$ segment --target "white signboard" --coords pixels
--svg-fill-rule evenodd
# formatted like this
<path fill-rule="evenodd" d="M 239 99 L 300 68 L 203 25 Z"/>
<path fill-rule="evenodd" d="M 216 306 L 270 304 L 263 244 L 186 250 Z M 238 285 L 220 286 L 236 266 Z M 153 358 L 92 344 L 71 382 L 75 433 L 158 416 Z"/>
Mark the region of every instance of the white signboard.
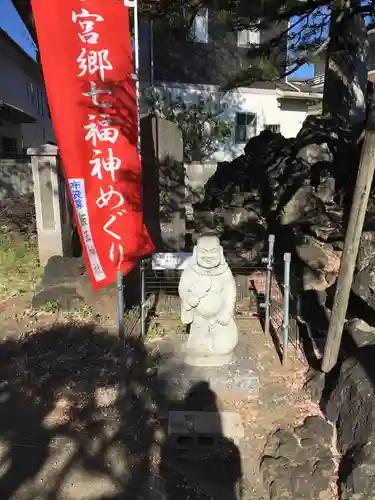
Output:
<path fill-rule="evenodd" d="M 187 266 L 188 260 L 192 255 L 191 253 L 157 253 L 153 254 L 152 259 L 152 270 L 182 270 Z"/>

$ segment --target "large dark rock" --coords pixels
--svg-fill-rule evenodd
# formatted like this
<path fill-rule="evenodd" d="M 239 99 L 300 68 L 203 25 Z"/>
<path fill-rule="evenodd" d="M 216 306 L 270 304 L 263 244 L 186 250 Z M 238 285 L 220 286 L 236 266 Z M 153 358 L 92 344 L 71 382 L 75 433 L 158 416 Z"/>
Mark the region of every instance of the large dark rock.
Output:
<path fill-rule="evenodd" d="M 346 323 L 346 337 L 344 345 L 348 357 L 342 362 L 337 376 L 331 374 L 329 383 L 334 385 L 325 403 L 324 409 L 328 419 L 336 425 L 337 435 L 337 445 L 342 456 L 339 468 L 339 480 L 342 500 L 373 500 L 375 488 L 375 451 L 373 444 L 375 437 L 375 366 L 374 362 L 375 350 L 375 329 L 366 324 L 363 320 L 353 319 Z"/>
<path fill-rule="evenodd" d="M 76 289 L 77 280 L 86 272 L 82 258 L 73 258 L 54 256 L 49 259 L 45 268 L 42 281 L 35 294 L 32 301 L 32 306 L 37 309 L 41 308 L 47 303 L 56 302 L 62 310 L 72 310 L 83 303 L 83 299 Z"/>
<path fill-rule="evenodd" d="M 368 265 L 360 270 L 355 276 L 352 286 L 352 291 L 366 303 L 370 308 L 375 309 L 375 257 L 370 260 Z"/>
<path fill-rule="evenodd" d="M 85 304 L 91 309 L 94 316 L 109 317 L 117 324 L 116 285 L 112 284 L 95 291 L 92 288 L 89 276 L 85 269 L 84 263 L 82 258 L 71 258 L 54 256 L 47 262 L 41 284 L 38 288 L 31 305 L 36 309 L 44 308 L 46 304 L 53 302 L 57 303 L 60 309 L 64 311 L 73 311 Z"/>
<path fill-rule="evenodd" d="M 281 213 L 281 217 L 280 219 L 282 225 L 288 225 L 296 223 L 305 217 L 306 213 L 308 213 L 315 207 L 315 203 L 314 192 L 313 187 L 307 183 L 300 187 L 289 197 L 287 202 L 283 206 L 279 206 L 278 209 Z"/>
<path fill-rule="evenodd" d="M 311 238 L 306 238 L 304 242 L 296 246 L 296 250 L 298 257 L 304 262 L 312 269 L 319 271 L 323 270 L 327 266 L 329 261 L 326 253 L 322 247 L 315 241 Z"/>
<path fill-rule="evenodd" d="M 375 231 L 364 231 L 361 236 L 360 241 L 357 259 L 356 267 L 358 271 L 366 268 L 370 265 L 373 260 L 375 256 Z"/>
<path fill-rule="evenodd" d="M 82 258 L 75 258 L 56 256 L 54 256 L 49 259 L 45 268 L 41 284 L 42 288 L 50 286 L 68 284 L 66 283 L 71 283 L 79 276 L 85 273 L 85 266 Z"/>
<path fill-rule="evenodd" d="M 358 166 L 360 149 L 356 133 L 346 129 L 341 119 L 325 117 L 307 117 L 296 139 L 287 139 L 268 130 L 251 139 L 246 146 L 243 155 L 230 163 L 219 164 L 215 173 L 207 182 L 204 201 L 194 207 L 196 231 L 200 233 L 204 229 L 214 229 L 225 242 L 230 241 L 233 249 L 249 250 L 270 232 L 276 234 L 277 250 L 291 252 L 298 257 L 300 242 L 309 237 L 315 240 L 314 246 L 322 246 L 321 253 L 326 253 L 323 266 L 320 257 L 312 255 L 298 258 L 304 264 L 298 272 L 305 289 L 321 292 L 332 287 L 337 278 L 353 190 Z M 370 307 L 375 308 L 375 279 L 371 275 L 375 262 L 375 251 L 372 243 L 375 218 L 375 198 L 370 198 L 365 227 L 367 232 L 362 238 L 357 267 L 358 277 L 352 288 Z M 230 216 L 240 209 L 258 214 L 259 228 L 244 224 L 236 227 Z M 249 231 L 254 235 L 249 238 Z M 321 250 L 314 249 L 315 254 Z"/>
<path fill-rule="evenodd" d="M 340 263 L 340 254 L 333 249 L 332 245 L 320 242 L 311 236 L 306 236 L 301 243 L 296 243 L 296 253 L 300 260 L 304 265 L 302 273 L 302 278 L 303 290 L 315 290 L 319 292 L 323 291 L 331 287 L 336 280 L 338 274 Z"/>
<path fill-rule="evenodd" d="M 375 328 L 367 324 L 364 320 L 358 318 L 354 318 L 346 322 L 345 329 L 348 334 L 355 344 L 355 346 L 360 347 L 370 344 L 375 344 Z"/>
<path fill-rule="evenodd" d="M 98 315 L 104 318 L 109 317 L 116 321 L 117 317 L 116 290 L 116 284 L 112 284 L 95 291 L 92 288 L 89 275 L 86 273 L 78 278 L 76 287 L 77 291 L 84 301 L 91 309 L 94 315 Z"/>
<path fill-rule="evenodd" d="M 369 230 L 363 232 L 360 242 L 356 266 L 356 271 L 352 286 L 352 292 L 358 297 L 363 300 L 366 305 L 375 310 L 375 249 L 375 231 L 367 231 Z"/>
<path fill-rule="evenodd" d="M 306 418 L 302 426 L 295 428 L 293 432 L 280 429 L 270 435 L 265 448 L 260 467 L 261 475 L 269 495 L 270 500 L 286 499 L 295 500 L 315 500 L 319 498 L 329 498 L 333 473 L 335 466 L 330 449 L 333 437 L 333 427 L 321 417 L 315 416 Z"/>

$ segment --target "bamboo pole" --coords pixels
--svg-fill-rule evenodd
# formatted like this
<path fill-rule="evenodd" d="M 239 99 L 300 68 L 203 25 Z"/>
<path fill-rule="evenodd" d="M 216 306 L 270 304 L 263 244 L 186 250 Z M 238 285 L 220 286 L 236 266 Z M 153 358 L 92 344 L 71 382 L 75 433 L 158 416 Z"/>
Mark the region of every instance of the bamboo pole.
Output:
<path fill-rule="evenodd" d="M 349 221 L 340 266 L 333 308 L 330 318 L 329 327 L 321 369 L 323 372 L 328 373 L 337 363 L 341 342 L 344 324 L 359 246 L 361 236 L 366 213 L 375 167 L 375 93 L 371 101 L 370 109 L 367 121 L 365 135 L 356 183 L 353 198 Z"/>

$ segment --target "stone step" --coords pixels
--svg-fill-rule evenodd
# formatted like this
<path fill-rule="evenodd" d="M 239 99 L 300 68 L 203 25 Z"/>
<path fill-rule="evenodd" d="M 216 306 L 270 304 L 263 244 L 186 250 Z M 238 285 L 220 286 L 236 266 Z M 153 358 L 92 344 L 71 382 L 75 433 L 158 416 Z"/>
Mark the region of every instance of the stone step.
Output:
<path fill-rule="evenodd" d="M 220 448 L 220 443 L 224 438 L 232 441 L 237 445 L 244 436 L 244 429 L 241 416 L 237 413 L 225 411 L 190 411 L 173 411 L 169 412 L 168 425 L 168 438 L 169 446 L 178 450 L 195 451 L 215 450 Z"/>

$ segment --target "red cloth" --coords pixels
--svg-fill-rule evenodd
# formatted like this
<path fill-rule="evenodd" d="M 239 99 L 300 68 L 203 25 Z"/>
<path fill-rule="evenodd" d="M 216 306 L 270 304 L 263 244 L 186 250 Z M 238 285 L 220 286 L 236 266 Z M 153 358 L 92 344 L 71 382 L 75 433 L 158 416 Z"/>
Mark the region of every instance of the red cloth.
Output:
<path fill-rule="evenodd" d="M 137 108 L 135 86 L 132 76 L 133 64 L 128 8 L 119 0 L 32 0 L 32 4 L 49 104 L 62 162 L 65 178 L 68 184 L 92 285 L 96 289 L 114 281 L 119 262 L 121 270 L 126 274 L 143 255 L 151 253 L 155 249 L 143 222 L 141 198 L 141 165 L 137 150 Z"/>

